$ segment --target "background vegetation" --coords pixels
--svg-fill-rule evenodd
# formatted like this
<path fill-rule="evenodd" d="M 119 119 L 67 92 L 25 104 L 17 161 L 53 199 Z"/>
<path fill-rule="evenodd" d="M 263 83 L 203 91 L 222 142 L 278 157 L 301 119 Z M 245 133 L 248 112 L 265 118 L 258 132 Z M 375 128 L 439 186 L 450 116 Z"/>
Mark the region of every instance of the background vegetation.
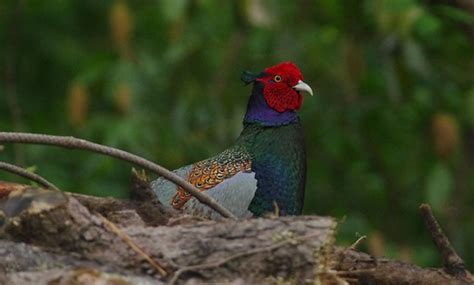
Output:
<path fill-rule="evenodd" d="M 418 215 L 418 204 L 426 201 L 431 203 L 460 254 L 474 268 L 474 70 L 474 6 L 470 0 L 408 0 L 228 1 L 206 0 L 114 1 L 8 0 L 0 2 L 0 129 L 4 131 L 22 131 L 77 136 L 137 153 L 172 169 L 214 155 L 229 146 L 238 135 L 250 90 L 239 81 L 240 72 L 246 69 L 257 71 L 281 61 L 291 60 L 299 65 L 316 94 L 314 98 L 306 97 L 301 113 L 307 137 L 309 168 L 305 212 L 309 214 L 331 215 L 343 219 L 339 240 L 349 244 L 361 234 L 370 236 L 366 248 L 375 255 L 386 255 L 428 265 L 437 265 L 438 258 Z M 30 167 L 66 190 L 96 195 L 127 196 L 130 165 L 97 155 L 38 146 L 8 146 L 0 155 L 0 159 Z M 0 172 L 0 179 L 15 180 L 19 179 Z"/>

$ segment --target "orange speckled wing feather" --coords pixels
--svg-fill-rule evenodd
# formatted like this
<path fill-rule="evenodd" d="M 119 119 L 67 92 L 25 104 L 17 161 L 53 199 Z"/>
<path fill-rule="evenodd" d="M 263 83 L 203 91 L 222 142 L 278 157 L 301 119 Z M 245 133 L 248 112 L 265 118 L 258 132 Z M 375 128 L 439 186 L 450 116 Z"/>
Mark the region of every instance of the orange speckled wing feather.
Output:
<path fill-rule="evenodd" d="M 189 182 L 202 192 L 212 188 L 240 172 L 251 172 L 251 159 L 249 154 L 242 148 L 231 148 L 217 156 L 194 164 L 188 175 L 187 180 Z M 180 187 L 177 187 L 177 191 L 172 200 L 172 206 L 177 209 L 180 209 L 185 203 L 193 197 Z"/>

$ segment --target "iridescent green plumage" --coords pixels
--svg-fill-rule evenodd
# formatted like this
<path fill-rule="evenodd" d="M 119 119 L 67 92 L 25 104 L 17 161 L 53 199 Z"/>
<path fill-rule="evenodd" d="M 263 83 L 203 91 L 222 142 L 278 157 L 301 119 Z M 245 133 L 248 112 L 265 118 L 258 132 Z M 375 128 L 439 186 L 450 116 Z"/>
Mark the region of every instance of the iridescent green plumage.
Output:
<path fill-rule="evenodd" d="M 242 144 L 249 153 L 252 158 L 252 171 L 255 172 L 257 181 L 257 190 L 253 199 L 248 209 L 257 216 L 273 210 L 273 202 L 276 202 L 282 214 L 302 214 L 306 175 L 306 157 L 303 132 L 300 122 L 290 124 L 276 127 L 266 127 L 256 123 L 246 124 L 242 133 L 236 144 Z"/>

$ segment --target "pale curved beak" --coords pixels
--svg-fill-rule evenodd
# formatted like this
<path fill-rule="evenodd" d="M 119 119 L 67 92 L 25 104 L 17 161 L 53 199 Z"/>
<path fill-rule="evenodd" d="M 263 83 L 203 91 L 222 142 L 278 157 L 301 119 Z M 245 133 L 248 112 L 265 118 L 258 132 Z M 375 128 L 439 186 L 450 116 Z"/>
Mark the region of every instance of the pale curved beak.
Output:
<path fill-rule="evenodd" d="M 292 88 L 298 91 L 303 91 L 307 92 L 312 96 L 313 96 L 313 92 L 310 86 L 301 80 L 299 80 L 297 84 L 294 86 Z"/>

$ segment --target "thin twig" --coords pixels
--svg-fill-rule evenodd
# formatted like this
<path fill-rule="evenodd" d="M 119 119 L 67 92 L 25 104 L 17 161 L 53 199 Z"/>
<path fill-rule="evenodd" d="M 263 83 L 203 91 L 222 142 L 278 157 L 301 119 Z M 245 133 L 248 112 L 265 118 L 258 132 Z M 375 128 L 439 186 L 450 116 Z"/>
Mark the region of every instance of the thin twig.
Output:
<path fill-rule="evenodd" d="M 361 242 L 364 241 L 367 237 L 368 236 L 364 235 L 360 237 L 349 247 L 349 249 L 353 250 L 357 250 L 356 249 Z"/>
<path fill-rule="evenodd" d="M 211 197 L 201 192 L 191 184 L 174 173 L 163 167 L 141 157 L 119 149 L 109 147 L 73 137 L 47 135 L 41 134 L 22 133 L 10 132 L 0 132 L 0 142 L 5 143 L 18 143 L 33 144 L 52 145 L 72 149 L 76 149 L 87 150 L 124 160 L 140 166 L 149 170 L 182 187 L 185 191 L 189 193 L 202 203 L 208 206 L 225 217 L 235 219 L 237 218 L 228 210 L 219 204 Z"/>
<path fill-rule="evenodd" d="M 117 226 L 115 224 L 104 217 L 100 215 L 99 215 L 108 228 L 123 240 L 128 245 L 129 245 L 131 249 L 141 256 L 151 265 L 159 272 L 162 277 L 166 277 L 168 274 L 164 267 L 152 258 L 139 247 L 132 239 Z"/>
<path fill-rule="evenodd" d="M 451 245 L 447 237 L 443 232 L 439 224 L 434 216 L 432 211 L 430 205 L 426 204 L 421 204 L 419 208 L 422 217 L 424 221 L 426 226 L 430 233 L 434 242 L 440 253 L 442 258 L 445 270 L 447 273 L 455 277 L 467 277 L 467 272 L 465 268 L 465 263 L 459 256 Z"/>
<path fill-rule="evenodd" d="M 284 246 L 288 244 L 292 244 L 296 241 L 306 240 L 315 236 L 320 235 L 320 232 L 316 232 L 310 234 L 298 237 L 288 239 L 272 245 L 260 248 L 253 249 L 235 254 L 229 256 L 209 263 L 196 265 L 188 266 L 183 267 L 176 271 L 172 279 L 170 280 L 169 284 L 172 285 L 176 284 L 181 275 L 186 272 L 201 270 L 218 267 L 231 261 L 242 257 L 275 250 Z"/>
<path fill-rule="evenodd" d="M 8 163 L 2 162 L 0 160 L 0 169 L 17 175 L 25 178 L 35 182 L 49 189 L 56 190 L 60 191 L 58 190 L 60 189 L 53 184 L 42 177 L 34 173 L 28 171 L 22 168 Z"/>

